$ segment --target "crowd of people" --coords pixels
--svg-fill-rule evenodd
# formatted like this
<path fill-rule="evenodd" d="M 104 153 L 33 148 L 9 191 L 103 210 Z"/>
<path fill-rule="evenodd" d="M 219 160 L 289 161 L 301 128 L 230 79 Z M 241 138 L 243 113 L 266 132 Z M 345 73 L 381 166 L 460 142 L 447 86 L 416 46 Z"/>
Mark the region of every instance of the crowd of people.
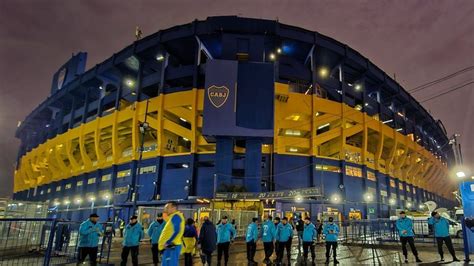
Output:
<path fill-rule="evenodd" d="M 203 265 L 211 265 L 212 255 L 217 248 L 217 265 L 228 265 L 229 259 L 229 252 L 237 235 L 235 220 L 229 223 L 227 216 L 223 216 L 216 225 L 208 217 L 204 217 L 199 231 L 192 218 L 185 219 L 182 213 L 178 211 L 176 202 L 170 202 L 165 205 L 164 211 L 167 216 L 166 222 L 162 213 L 158 214 L 155 221 L 150 224 L 146 232 L 151 244 L 151 252 L 154 265 L 172 266 L 179 265 L 180 254 L 184 254 L 184 262 L 186 266 L 193 264 L 194 253 L 199 252 Z M 259 265 L 254 259 L 258 240 L 263 242 L 265 257 L 263 263 L 281 265 L 284 261 L 284 255 L 286 250 L 286 259 L 289 265 L 291 261 L 291 249 L 295 229 L 298 235 L 298 251 L 302 245 L 304 261 L 306 262 L 310 251 L 313 265 L 316 259 L 315 252 L 315 245 L 324 234 L 326 241 L 326 263 L 329 263 L 331 249 L 334 259 L 334 263 L 338 263 L 336 256 L 336 252 L 339 229 L 331 217 L 325 225 L 320 222 L 313 224 L 309 217 L 292 222 L 287 217 L 279 218 L 266 215 L 262 224 L 256 216 L 248 225 L 245 234 L 245 239 L 247 251 L 247 258 L 249 265 Z M 91 214 L 89 218 L 81 224 L 79 231 L 79 263 L 83 263 L 88 256 L 91 265 L 96 265 L 99 237 L 103 236 L 111 229 L 104 229 L 98 222 L 98 214 Z M 123 239 L 122 244 L 121 265 L 127 265 L 128 258 L 131 254 L 132 265 L 138 265 L 139 246 L 145 235 L 144 229 L 138 221 L 137 216 L 132 216 L 128 224 L 120 222 L 119 228 Z M 276 258 L 270 260 L 274 253 Z"/>
<path fill-rule="evenodd" d="M 166 222 L 162 213 L 158 214 L 155 221 L 149 225 L 147 232 L 150 239 L 152 256 L 154 265 L 173 266 L 179 265 L 180 254 L 184 254 L 184 264 L 188 266 L 193 265 L 194 253 L 199 252 L 203 265 L 211 265 L 212 255 L 217 248 L 217 265 L 229 264 L 229 252 L 237 235 L 235 222 L 229 223 L 227 216 L 222 216 L 216 226 L 208 217 L 204 217 L 199 231 L 190 217 L 186 220 L 175 202 L 170 202 L 165 205 L 164 211 L 167 216 Z M 255 216 L 247 226 L 244 239 L 246 244 L 247 259 L 249 265 L 259 265 L 255 260 L 257 242 L 262 241 L 264 250 L 264 264 L 273 264 L 280 265 L 286 262 L 291 265 L 291 251 L 295 230 L 298 237 L 298 251 L 303 250 L 303 264 L 309 263 L 309 253 L 311 253 L 311 264 L 315 265 L 316 255 L 315 249 L 320 240 L 324 235 L 326 264 L 329 264 L 332 253 L 333 263 L 338 264 L 337 251 L 339 228 L 331 216 L 324 225 L 319 220 L 314 224 L 309 217 L 301 218 L 291 222 L 286 216 L 282 218 L 265 215 L 262 223 Z M 107 233 L 97 221 L 99 217 L 95 214 L 91 214 L 89 218 L 81 224 L 79 231 L 79 263 L 82 263 L 88 255 L 91 265 L 96 265 L 99 238 Z M 123 239 L 122 243 L 121 266 L 126 265 L 130 254 L 133 266 L 138 265 L 139 246 L 145 235 L 143 227 L 138 221 L 136 216 L 132 216 L 129 223 L 123 226 Z M 443 243 L 445 243 L 454 261 L 459 261 L 455 255 L 449 232 L 449 221 L 434 211 L 428 222 L 433 228 L 441 261 L 444 261 Z M 415 247 L 413 221 L 402 211 L 399 218 L 396 222 L 396 228 L 399 233 L 402 250 L 406 263 L 408 263 L 407 243 L 409 245 L 417 262 L 422 262 Z M 275 254 L 274 261 L 270 259 Z"/>

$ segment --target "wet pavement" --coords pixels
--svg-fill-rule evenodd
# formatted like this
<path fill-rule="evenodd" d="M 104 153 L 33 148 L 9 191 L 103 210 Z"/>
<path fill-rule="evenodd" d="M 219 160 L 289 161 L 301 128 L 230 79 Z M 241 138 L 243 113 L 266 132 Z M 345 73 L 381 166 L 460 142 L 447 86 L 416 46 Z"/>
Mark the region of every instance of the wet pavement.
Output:
<path fill-rule="evenodd" d="M 390 244 L 380 247 L 372 247 L 357 245 L 346 245 L 340 244 L 337 249 L 340 265 L 416 265 L 414 256 L 409 253 L 409 264 L 405 264 L 403 258 L 400 245 L 396 244 Z M 439 264 L 446 265 L 469 265 L 462 261 L 454 263 L 451 262 L 451 257 L 445 249 L 445 257 L 446 261 L 443 263 L 438 262 L 439 258 L 436 247 L 432 245 L 417 246 L 422 262 L 417 265 L 435 265 Z M 230 256 L 229 265 L 241 266 L 248 265 L 246 257 L 246 250 L 245 243 L 241 242 L 235 242 L 230 249 Z M 139 265 L 152 265 L 151 248 L 150 243 L 144 243 L 140 246 Z M 296 238 L 293 243 L 291 258 L 291 265 L 305 265 L 302 261 L 302 252 L 298 253 L 297 242 Z M 120 245 L 117 241 L 112 249 L 109 264 L 120 265 Z M 325 247 L 322 243 L 316 246 L 316 265 L 324 265 L 325 261 Z M 262 262 L 264 258 L 263 245 L 260 241 L 257 246 L 257 252 L 255 258 L 259 265 L 266 265 Z M 200 258 L 196 255 L 194 258 L 194 265 L 202 265 Z M 456 251 L 457 257 L 461 260 L 465 260 L 462 251 Z M 213 255 L 213 260 L 211 265 L 217 265 L 217 251 Z M 127 265 L 131 265 L 131 259 L 130 257 Z M 179 265 L 184 265 L 183 260 Z M 274 253 L 272 260 L 276 257 Z M 331 259 L 331 265 L 334 265 Z"/>

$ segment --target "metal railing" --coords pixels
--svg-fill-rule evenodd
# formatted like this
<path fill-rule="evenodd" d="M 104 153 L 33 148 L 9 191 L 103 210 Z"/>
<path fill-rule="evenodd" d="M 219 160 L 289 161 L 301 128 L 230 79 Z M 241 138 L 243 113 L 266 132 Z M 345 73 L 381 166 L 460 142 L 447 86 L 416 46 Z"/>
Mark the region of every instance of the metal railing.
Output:
<path fill-rule="evenodd" d="M 0 219 L 0 265 L 36 265 L 54 265 L 72 263 L 76 263 L 78 260 L 79 222 L 65 221 L 45 218 L 41 219 L 33 218 L 10 218 L 8 219 Z M 112 234 L 106 234 L 106 236 L 99 239 L 99 251 L 98 260 L 108 263 L 112 239 Z"/>
<path fill-rule="evenodd" d="M 373 220 L 365 220 L 351 221 L 337 222 L 340 227 L 340 240 L 345 243 L 352 244 L 383 244 L 389 242 L 399 242 L 399 233 L 396 227 L 396 221 L 387 219 L 375 219 Z M 421 220 L 415 220 L 413 223 L 415 238 L 415 242 L 431 244 L 435 245 L 436 241 L 434 237 L 432 228 L 427 221 Z M 461 227 L 453 223 L 450 227 L 450 234 L 454 245 L 463 246 L 463 241 Z"/>

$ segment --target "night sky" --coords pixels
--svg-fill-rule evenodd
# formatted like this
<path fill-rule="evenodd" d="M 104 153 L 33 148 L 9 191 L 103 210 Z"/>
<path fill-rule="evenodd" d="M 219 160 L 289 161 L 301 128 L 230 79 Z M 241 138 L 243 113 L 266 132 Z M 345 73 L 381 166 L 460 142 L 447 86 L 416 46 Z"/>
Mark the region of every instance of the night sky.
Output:
<path fill-rule="evenodd" d="M 0 196 L 10 196 L 12 189 L 13 172 L 19 142 L 14 135 L 17 124 L 49 95 L 52 75 L 74 52 L 88 51 L 87 69 L 102 61 L 134 41 L 135 26 L 140 25 L 145 36 L 165 28 L 216 15 L 235 15 L 258 18 L 277 19 L 281 22 L 320 32 L 348 45 L 368 58 L 392 77 L 395 72 L 397 81 L 407 89 L 436 79 L 474 64 L 474 0 L 426 1 L 364 1 L 360 0 L 332 1 L 255 1 L 206 1 L 200 0 L 180 1 L 176 0 L 166 1 L 90 1 L 0 0 Z M 474 106 L 474 83 L 457 91 L 423 104 L 437 120 L 441 118 L 449 134 L 460 133 L 465 162 L 474 171 Z M 414 94 L 417 100 L 426 99 L 453 86 L 474 80 L 474 69 L 438 85 Z"/>

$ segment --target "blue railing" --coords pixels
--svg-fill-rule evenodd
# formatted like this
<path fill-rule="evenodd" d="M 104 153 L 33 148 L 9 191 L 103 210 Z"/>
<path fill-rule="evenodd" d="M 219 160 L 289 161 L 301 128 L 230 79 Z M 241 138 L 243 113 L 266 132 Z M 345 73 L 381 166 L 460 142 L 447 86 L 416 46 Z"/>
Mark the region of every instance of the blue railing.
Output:
<path fill-rule="evenodd" d="M 0 219 L 0 265 L 46 265 L 44 266 L 72 263 L 77 263 L 78 259 L 79 222 L 67 221 L 52 219 L 13 218 L 11 219 Z M 108 234 L 99 241 L 99 252 L 98 257 L 99 263 L 103 261 L 108 263 L 112 238 L 112 234 Z"/>

